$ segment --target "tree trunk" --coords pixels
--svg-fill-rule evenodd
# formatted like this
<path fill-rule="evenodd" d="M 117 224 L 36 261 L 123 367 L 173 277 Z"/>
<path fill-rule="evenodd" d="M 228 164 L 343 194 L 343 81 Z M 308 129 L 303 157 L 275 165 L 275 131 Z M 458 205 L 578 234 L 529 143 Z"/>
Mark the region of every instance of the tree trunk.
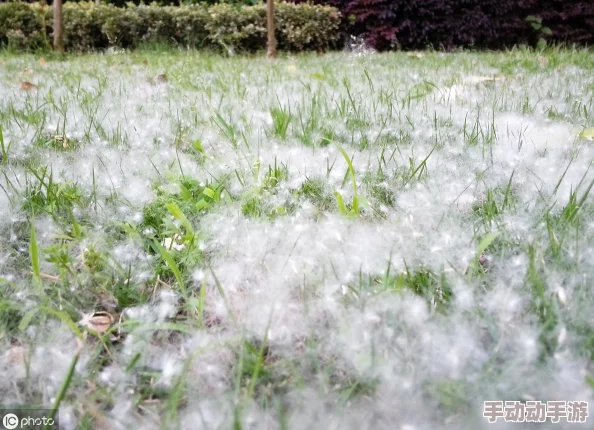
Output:
<path fill-rule="evenodd" d="M 63 0 L 53 0 L 53 33 L 54 37 L 53 44 L 54 50 L 58 52 L 64 52 L 63 41 L 63 15 L 62 8 Z"/>
<path fill-rule="evenodd" d="M 274 5 L 274 0 L 267 0 L 267 31 L 268 35 L 267 48 L 267 56 L 270 58 L 276 58 L 276 49 L 277 43 L 275 35 L 275 28 Z"/>

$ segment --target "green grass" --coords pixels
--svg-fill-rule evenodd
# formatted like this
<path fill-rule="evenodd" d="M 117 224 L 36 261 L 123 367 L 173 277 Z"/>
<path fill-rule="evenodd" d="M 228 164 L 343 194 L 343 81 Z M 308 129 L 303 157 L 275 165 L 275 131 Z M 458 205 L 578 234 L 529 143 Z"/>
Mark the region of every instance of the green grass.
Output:
<path fill-rule="evenodd" d="M 543 50 L 515 49 L 504 52 L 427 52 L 419 58 L 402 53 L 332 53 L 324 55 L 282 55 L 278 60 L 152 49 L 131 52 L 48 57 L 44 66 L 36 55 L 0 52 L 0 344 L 6 353 L 0 359 L 7 378 L 0 383 L 0 400 L 70 412 L 76 428 L 125 425 L 152 428 L 252 428 L 380 427 L 481 428 L 482 400 L 547 399 L 550 392 L 567 393 L 572 401 L 592 399 L 594 343 L 591 285 L 594 268 L 593 144 L 592 51 L 551 46 Z M 101 333 L 78 322 L 97 311 L 113 315 L 113 326 Z M 37 90 L 19 91 L 25 68 Z M 25 358 L 8 359 L 23 349 Z"/>

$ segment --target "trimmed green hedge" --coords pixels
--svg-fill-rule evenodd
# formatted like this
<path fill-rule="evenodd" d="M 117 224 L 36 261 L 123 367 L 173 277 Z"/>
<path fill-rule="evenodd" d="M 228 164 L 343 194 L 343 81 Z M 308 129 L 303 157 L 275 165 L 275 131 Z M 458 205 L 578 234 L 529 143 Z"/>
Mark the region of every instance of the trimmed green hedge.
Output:
<path fill-rule="evenodd" d="M 195 5 L 179 6 L 129 6 L 121 9 L 111 5 L 86 2 L 77 3 L 69 2 L 64 4 L 64 43 L 66 49 L 74 51 L 98 50 L 110 47 L 125 48 L 134 48 L 145 42 L 167 43 L 176 46 L 199 49 L 231 49 L 235 51 L 251 52 L 265 48 L 266 40 L 266 16 L 265 5 L 245 6 L 238 7 L 225 4 L 210 6 Z M 341 15 L 335 8 L 321 5 L 280 3 L 276 7 L 276 29 L 279 48 L 290 51 L 314 50 L 321 51 L 336 47 L 339 42 Z M 0 46 L 31 50 L 49 49 L 52 37 L 52 11 L 50 7 L 35 3 L 2 3 L 0 7 Z"/>

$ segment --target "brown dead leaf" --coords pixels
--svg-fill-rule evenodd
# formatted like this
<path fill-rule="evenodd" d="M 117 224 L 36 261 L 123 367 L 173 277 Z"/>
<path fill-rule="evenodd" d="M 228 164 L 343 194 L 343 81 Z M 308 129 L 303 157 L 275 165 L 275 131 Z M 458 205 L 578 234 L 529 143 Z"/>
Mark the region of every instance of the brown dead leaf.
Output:
<path fill-rule="evenodd" d="M 2 357 L 5 364 L 25 364 L 27 350 L 24 346 L 16 345 L 6 351 Z"/>
<path fill-rule="evenodd" d="M 34 84 L 28 81 L 22 81 L 20 85 L 20 90 L 25 91 L 35 90 L 38 88 L 37 85 Z"/>
<path fill-rule="evenodd" d="M 104 333 L 113 325 L 114 321 L 114 317 L 107 312 L 102 311 L 98 311 L 88 314 L 82 314 L 82 317 L 78 324 L 86 328 L 94 331 L 98 333 Z"/>
<path fill-rule="evenodd" d="M 34 70 L 32 69 L 29 68 L 25 69 L 23 73 L 28 76 L 30 76 L 34 74 Z"/>
<path fill-rule="evenodd" d="M 153 78 L 152 82 L 155 84 L 164 83 L 168 82 L 168 80 L 166 74 L 160 74 Z"/>
<path fill-rule="evenodd" d="M 40 58 L 38 62 L 40 66 L 45 67 L 46 67 L 48 63 L 47 62 L 45 59 L 46 58 L 41 57 L 43 58 Z"/>
<path fill-rule="evenodd" d="M 146 66 L 147 64 L 148 66 L 148 60 L 146 59 L 144 59 L 142 63 L 142 64 Z"/>

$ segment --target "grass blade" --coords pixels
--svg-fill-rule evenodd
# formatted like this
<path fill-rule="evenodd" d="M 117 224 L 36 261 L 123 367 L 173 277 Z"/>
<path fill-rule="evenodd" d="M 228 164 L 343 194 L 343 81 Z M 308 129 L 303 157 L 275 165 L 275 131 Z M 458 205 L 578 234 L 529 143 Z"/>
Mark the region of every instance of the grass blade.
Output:
<path fill-rule="evenodd" d="M 166 209 L 179 221 L 186 230 L 187 233 L 194 237 L 194 231 L 189 221 L 183 212 L 176 203 L 172 202 L 165 205 Z"/>
<path fill-rule="evenodd" d="M 479 268 L 480 266 L 479 259 L 485 251 L 493 242 L 500 234 L 492 232 L 486 235 L 479 244 L 477 251 L 474 257 L 471 262 L 469 273 L 472 275 L 479 273 Z"/>
<path fill-rule="evenodd" d="M 30 229 L 30 240 L 29 249 L 32 267 L 32 270 L 35 284 L 40 287 L 42 285 L 40 272 L 39 253 L 38 244 L 36 238 L 36 232 L 34 224 L 34 220 L 31 220 Z"/>
<path fill-rule="evenodd" d="M 73 358 L 69 367 L 68 372 L 61 386 L 52 408 L 48 417 L 53 421 L 54 418 L 59 409 L 59 407 L 66 394 L 67 391 L 71 383 L 80 354 L 82 348 L 82 344 L 80 344 Z M 44 430 L 48 430 L 52 427 L 48 424 L 44 426 Z"/>
<path fill-rule="evenodd" d="M 154 250 L 160 255 L 162 259 L 169 267 L 173 273 L 182 291 L 184 298 L 187 297 L 185 286 L 181 272 L 175 261 L 169 251 L 165 249 L 162 245 L 155 241 L 152 245 Z"/>

